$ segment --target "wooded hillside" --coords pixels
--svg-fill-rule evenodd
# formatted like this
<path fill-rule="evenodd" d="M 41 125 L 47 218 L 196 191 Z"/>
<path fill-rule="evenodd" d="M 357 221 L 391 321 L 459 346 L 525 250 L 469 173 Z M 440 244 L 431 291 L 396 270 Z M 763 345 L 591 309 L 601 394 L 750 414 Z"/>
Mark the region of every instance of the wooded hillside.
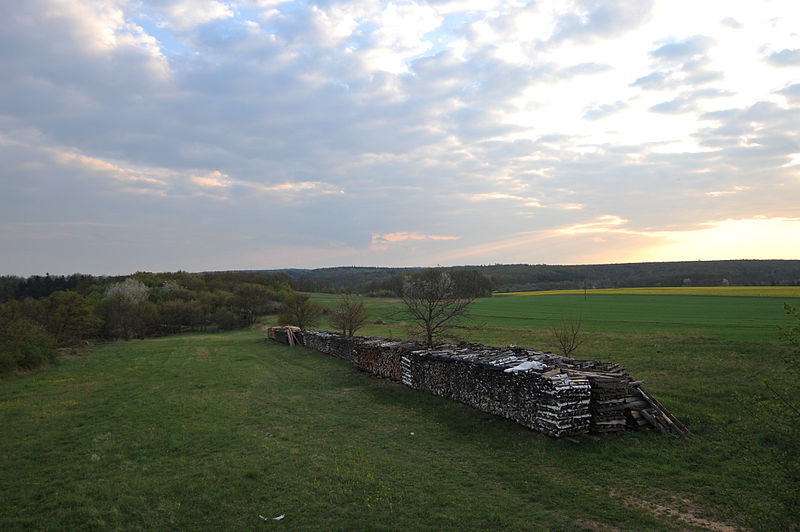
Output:
<path fill-rule="evenodd" d="M 742 286 L 800 285 L 800 260 L 725 260 L 713 261 L 661 262 L 593 265 L 546 265 L 512 264 L 480 265 L 457 267 L 451 269 L 473 271 L 488 277 L 491 281 L 493 290 L 501 292 L 512 291 L 591 288 L 649 287 L 654 286 L 719 286 L 723 285 Z M 313 291 L 334 291 L 344 289 L 354 289 L 365 293 L 392 292 L 394 280 L 416 268 L 398 268 L 354 267 L 266 270 L 261 273 L 286 273 L 292 277 L 295 289 Z"/>

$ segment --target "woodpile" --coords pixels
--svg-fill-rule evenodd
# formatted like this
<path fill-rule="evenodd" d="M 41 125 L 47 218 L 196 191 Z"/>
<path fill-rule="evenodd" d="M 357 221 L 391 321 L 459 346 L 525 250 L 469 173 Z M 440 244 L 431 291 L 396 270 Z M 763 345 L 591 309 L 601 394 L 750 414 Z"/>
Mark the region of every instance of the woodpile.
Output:
<path fill-rule="evenodd" d="M 402 359 L 405 354 L 419 348 L 419 344 L 405 341 L 392 341 L 381 338 L 360 338 L 353 348 L 353 363 L 356 368 L 379 376 L 397 381 L 402 381 L 403 371 Z"/>
<path fill-rule="evenodd" d="M 590 386 L 587 380 L 582 378 L 575 379 L 559 371 L 545 371 L 552 369 L 539 360 L 547 357 L 521 356 L 513 351 L 472 345 L 437 351 L 416 351 L 405 356 L 403 362 L 403 382 L 410 387 L 464 403 L 486 412 L 511 419 L 534 430 L 556 437 L 586 433 L 589 427 Z"/>
<path fill-rule="evenodd" d="M 588 376 L 591 388 L 591 423 L 590 427 L 592 432 L 615 432 L 624 430 L 626 426 L 625 412 L 626 398 L 628 391 L 627 382 L 623 379 L 601 374 Z"/>
<path fill-rule="evenodd" d="M 514 346 L 499 348 L 470 343 L 442 346 L 435 350 L 424 349 L 419 343 L 364 337 L 348 338 L 339 334 L 321 331 L 303 331 L 269 328 L 270 339 L 291 345 L 296 342 L 323 353 L 352 362 L 358 369 L 400 382 L 412 388 L 461 402 L 485 412 L 511 419 L 525 426 L 553 437 L 572 436 L 589 432 L 607 433 L 652 426 L 664 433 L 673 431 L 685 436 L 689 431 L 657 401 L 641 387 L 641 381 L 634 381 L 623 367 L 618 364 L 575 359 Z"/>
<path fill-rule="evenodd" d="M 284 344 L 293 346 L 299 343 L 303 345 L 296 336 L 302 331 L 297 327 L 288 326 L 286 327 L 270 327 L 268 330 L 268 335 L 270 339 Z"/>
<path fill-rule="evenodd" d="M 349 361 L 353 361 L 353 350 L 355 343 L 354 339 L 340 334 L 322 331 L 301 331 L 298 336 L 302 339 L 302 344 L 306 347 L 334 357 Z"/>

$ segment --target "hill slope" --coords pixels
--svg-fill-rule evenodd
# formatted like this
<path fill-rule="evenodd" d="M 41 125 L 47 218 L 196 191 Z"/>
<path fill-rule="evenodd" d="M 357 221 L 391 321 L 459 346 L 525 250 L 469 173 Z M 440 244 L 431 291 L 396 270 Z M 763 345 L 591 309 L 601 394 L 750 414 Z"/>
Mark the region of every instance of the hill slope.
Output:
<path fill-rule="evenodd" d="M 497 291 L 549 290 L 554 289 L 574 289 L 584 287 L 605 288 L 664 286 L 719 286 L 725 284 L 742 286 L 785 285 L 800 285 L 800 260 L 723 260 L 715 261 L 655 262 L 645 263 L 587 265 L 531 265 L 525 264 L 503 265 L 477 265 L 458 267 L 476 271 L 491 278 Z M 363 291 L 380 289 L 382 283 L 394 276 L 411 272 L 414 268 L 353 267 L 334 267 L 336 268 L 264 270 L 263 273 L 284 272 L 293 277 L 301 290 L 318 291 L 326 289 L 356 288 Z"/>

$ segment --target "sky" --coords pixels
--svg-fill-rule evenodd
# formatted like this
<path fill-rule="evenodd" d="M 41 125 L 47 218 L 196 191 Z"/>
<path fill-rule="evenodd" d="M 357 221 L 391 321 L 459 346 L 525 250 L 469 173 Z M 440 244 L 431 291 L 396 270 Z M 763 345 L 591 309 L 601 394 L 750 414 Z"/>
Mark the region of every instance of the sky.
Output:
<path fill-rule="evenodd" d="M 420 266 L 513 263 L 574 264 L 727 259 L 800 259 L 800 7 L 795 1 L 666 0 L 563 1 L 445 0 L 380 2 L 368 0 L 29 0 L 0 2 L 0 274 L 123 274 L 138 271 L 191 271 L 349 266 Z"/>

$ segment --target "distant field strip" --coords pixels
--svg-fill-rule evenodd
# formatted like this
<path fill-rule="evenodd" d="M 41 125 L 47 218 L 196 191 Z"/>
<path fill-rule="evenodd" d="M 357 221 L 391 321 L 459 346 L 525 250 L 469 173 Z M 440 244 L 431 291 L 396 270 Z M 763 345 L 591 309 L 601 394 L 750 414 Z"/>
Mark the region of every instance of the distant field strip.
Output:
<path fill-rule="evenodd" d="M 738 286 L 724 287 L 656 287 L 636 288 L 590 289 L 586 291 L 587 295 L 597 294 L 616 295 L 671 295 L 694 296 L 735 296 L 758 297 L 791 298 L 800 298 L 800 286 Z M 495 294 L 495 297 L 515 296 L 562 295 L 584 295 L 584 289 L 561 290 L 514 292 Z"/>
<path fill-rule="evenodd" d="M 741 340 L 762 341 L 777 341 L 777 326 L 790 323 L 782 305 L 786 301 L 796 306 L 800 305 L 800 291 L 793 297 L 772 297 L 748 296 L 723 297 L 697 294 L 693 295 L 665 292 L 653 294 L 598 290 L 590 291 L 585 298 L 582 291 L 568 291 L 532 293 L 479 299 L 474 305 L 471 314 L 476 322 L 486 327 L 548 329 L 558 324 L 564 318 L 581 318 L 585 330 L 610 333 L 680 333 Z"/>

